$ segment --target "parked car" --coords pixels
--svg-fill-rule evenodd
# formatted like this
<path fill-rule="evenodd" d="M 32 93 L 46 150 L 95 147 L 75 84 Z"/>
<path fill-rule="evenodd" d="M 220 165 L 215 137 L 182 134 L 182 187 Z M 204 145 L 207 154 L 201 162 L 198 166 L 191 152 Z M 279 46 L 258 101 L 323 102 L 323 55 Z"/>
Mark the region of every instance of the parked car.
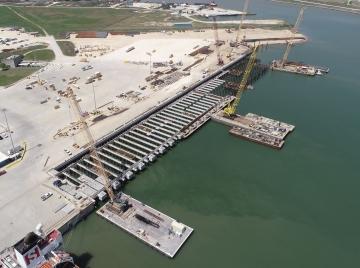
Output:
<path fill-rule="evenodd" d="M 41 200 L 44 201 L 51 197 L 53 194 L 54 193 L 49 192 L 41 195 Z"/>

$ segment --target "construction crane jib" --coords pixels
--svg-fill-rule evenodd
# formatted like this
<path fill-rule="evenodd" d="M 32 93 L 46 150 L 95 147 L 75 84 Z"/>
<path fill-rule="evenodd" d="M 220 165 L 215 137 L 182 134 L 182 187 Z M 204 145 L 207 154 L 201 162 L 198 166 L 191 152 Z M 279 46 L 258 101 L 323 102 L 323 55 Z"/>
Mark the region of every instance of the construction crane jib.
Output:
<path fill-rule="evenodd" d="M 111 182 L 105 169 L 102 163 L 96 150 L 96 144 L 85 118 L 82 112 L 79 104 L 71 86 L 69 86 L 66 91 L 67 92 L 67 96 L 74 111 L 76 113 L 85 133 L 88 143 L 90 156 L 91 156 L 94 162 L 98 176 L 100 176 L 103 180 L 106 191 L 112 203 L 115 199 L 115 195 L 112 189 Z"/>
<path fill-rule="evenodd" d="M 295 35 L 298 31 L 301 22 L 302 22 L 304 14 L 305 9 L 304 5 L 300 10 L 295 24 L 291 31 L 292 31 L 294 36 L 292 37 L 295 37 Z M 282 66 L 287 62 L 290 51 L 293 45 L 292 41 L 288 41 L 287 44 L 287 46 L 282 60 L 281 63 Z"/>
<path fill-rule="evenodd" d="M 238 91 L 237 91 L 235 100 L 224 109 L 224 112 L 226 116 L 231 117 L 235 115 L 238 104 L 239 105 L 242 95 L 246 88 L 251 73 L 256 61 L 256 57 L 259 45 L 255 45 L 252 52 L 242 78 Z"/>
<path fill-rule="evenodd" d="M 245 0 L 244 7 L 242 13 L 240 22 L 235 41 L 236 47 L 239 43 L 240 34 L 243 24 L 244 20 L 247 14 L 248 9 L 250 0 Z"/>
<path fill-rule="evenodd" d="M 220 66 L 224 64 L 224 62 L 221 55 L 220 48 L 218 48 L 222 45 L 222 41 L 219 40 L 218 28 L 217 21 L 216 17 L 215 16 L 211 19 L 213 19 L 213 27 L 215 43 L 215 47 L 217 55 L 218 65 L 220 65 Z"/>

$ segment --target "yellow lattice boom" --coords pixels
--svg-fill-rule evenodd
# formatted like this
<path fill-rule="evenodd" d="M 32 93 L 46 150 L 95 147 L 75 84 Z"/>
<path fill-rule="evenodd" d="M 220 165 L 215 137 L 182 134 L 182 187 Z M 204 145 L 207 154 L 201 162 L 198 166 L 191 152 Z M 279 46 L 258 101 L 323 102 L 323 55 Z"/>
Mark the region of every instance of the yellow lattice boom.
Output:
<path fill-rule="evenodd" d="M 251 55 L 243 75 L 238 91 L 237 91 L 235 100 L 227 106 L 224 110 L 225 115 L 230 117 L 234 115 L 236 112 L 237 106 L 239 105 L 242 95 L 246 88 L 248 81 L 249 78 L 254 66 L 255 65 L 257 52 L 259 45 L 255 45 L 255 47 L 254 47 Z"/>

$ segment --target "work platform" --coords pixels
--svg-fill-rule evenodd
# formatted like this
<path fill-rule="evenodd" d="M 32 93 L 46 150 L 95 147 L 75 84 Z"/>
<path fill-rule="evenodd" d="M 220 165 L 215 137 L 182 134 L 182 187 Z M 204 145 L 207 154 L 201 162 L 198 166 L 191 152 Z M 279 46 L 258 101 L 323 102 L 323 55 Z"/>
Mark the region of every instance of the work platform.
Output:
<path fill-rule="evenodd" d="M 129 233 L 160 252 L 171 258 L 173 258 L 192 233 L 193 229 L 160 212 L 125 194 L 121 194 L 120 199 L 114 205 L 109 203 L 106 204 L 96 212 L 97 214 Z"/>
<path fill-rule="evenodd" d="M 247 140 L 272 147 L 272 148 L 281 149 L 284 144 L 284 140 L 287 135 L 295 129 L 295 126 L 275 120 L 254 114 L 250 113 L 244 116 L 240 115 L 236 115 L 231 118 L 225 116 L 223 111 L 221 111 L 211 117 L 215 121 L 226 125 L 232 127 L 229 133 Z"/>
<path fill-rule="evenodd" d="M 323 67 L 313 66 L 301 63 L 295 62 L 287 62 L 284 64 L 281 63 L 281 60 L 274 60 L 271 65 L 271 70 L 273 70 L 292 73 L 310 76 L 321 75 L 326 74 L 329 72 L 329 68 L 325 67 Z"/>

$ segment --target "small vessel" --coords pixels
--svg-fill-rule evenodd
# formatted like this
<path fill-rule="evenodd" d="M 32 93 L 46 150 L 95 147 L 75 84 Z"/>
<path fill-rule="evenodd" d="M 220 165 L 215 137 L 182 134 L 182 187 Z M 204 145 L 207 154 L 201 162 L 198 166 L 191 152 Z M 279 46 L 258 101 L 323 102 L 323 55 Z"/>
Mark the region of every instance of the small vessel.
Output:
<path fill-rule="evenodd" d="M 55 229 L 46 235 L 43 232 L 41 223 L 36 228 L 36 232 L 30 232 L 23 238 L 14 245 L 0 252 L 0 267 L 9 268 L 54 268 L 58 267 L 79 268 L 74 262 L 70 254 L 62 250 L 61 247 L 63 244 L 63 238 L 61 232 Z"/>

